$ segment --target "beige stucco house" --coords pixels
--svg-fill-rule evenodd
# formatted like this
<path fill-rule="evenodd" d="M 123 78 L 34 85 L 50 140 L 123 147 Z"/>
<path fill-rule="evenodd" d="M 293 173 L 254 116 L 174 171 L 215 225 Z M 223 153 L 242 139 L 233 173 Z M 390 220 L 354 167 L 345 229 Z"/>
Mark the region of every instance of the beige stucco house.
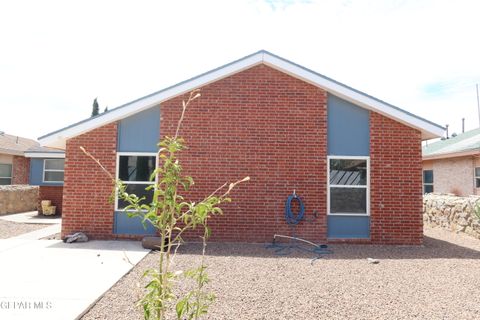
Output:
<path fill-rule="evenodd" d="M 480 195 L 480 128 L 478 128 L 452 137 L 428 144 L 422 148 L 423 172 L 423 187 L 424 193 L 434 192 L 437 193 L 452 193 L 459 196 Z"/>

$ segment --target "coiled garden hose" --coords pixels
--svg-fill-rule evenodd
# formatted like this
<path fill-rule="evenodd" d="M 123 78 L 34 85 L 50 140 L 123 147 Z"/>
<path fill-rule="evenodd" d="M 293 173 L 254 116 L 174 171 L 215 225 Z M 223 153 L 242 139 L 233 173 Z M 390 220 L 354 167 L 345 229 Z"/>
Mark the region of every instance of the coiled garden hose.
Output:
<path fill-rule="evenodd" d="M 303 219 L 305 212 L 305 208 L 303 202 L 300 197 L 294 193 L 290 195 L 289 195 L 286 201 L 285 206 L 285 218 L 287 223 L 289 224 L 296 225 Z M 298 203 L 300 208 L 299 213 L 295 215 L 292 211 L 292 207 L 291 209 L 293 199 L 294 201 L 295 199 Z"/>

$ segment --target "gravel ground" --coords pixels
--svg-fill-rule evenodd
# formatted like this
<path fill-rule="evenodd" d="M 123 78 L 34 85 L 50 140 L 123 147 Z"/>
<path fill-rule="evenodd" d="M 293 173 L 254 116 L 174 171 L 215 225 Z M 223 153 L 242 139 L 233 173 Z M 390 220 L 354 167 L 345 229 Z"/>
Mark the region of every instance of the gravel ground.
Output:
<path fill-rule="evenodd" d="M 312 263 L 311 256 L 299 253 L 281 257 L 261 245 L 243 244 L 209 244 L 207 251 L 208 270 L 211 281 L 209 287 L 218 297 L 210 309 L 207 319 L 453 319 L 480 319 L 480 241 L 462 234 L 456 234 L 440 229 L 425 229 L 425 245 L 421 247 L 395 246 L 336 245 L 330 247 L 334 253 Z M 139 280 L 145 269 L 154 267 L 158 255 L 151 253 L 109 291 L 98 302 L 82 319 L 143 319 L 143 314 L 133 305 L 141 295 L 145 282 Z M 200 245 L 188 245 L 177 255 L 175 263 L 177 268 L 196 265 L 199 259 Z M 380 260 L 378 264 L 367 263 L 368 256 Z"/>
<path fill-rule="evenodd" d="M 0 239 L 5 239 L 29 232 L 41 229 L 50 226 L 49 224 L 30 224 L 18 223 L 2 220 L 0 218 Z"/>

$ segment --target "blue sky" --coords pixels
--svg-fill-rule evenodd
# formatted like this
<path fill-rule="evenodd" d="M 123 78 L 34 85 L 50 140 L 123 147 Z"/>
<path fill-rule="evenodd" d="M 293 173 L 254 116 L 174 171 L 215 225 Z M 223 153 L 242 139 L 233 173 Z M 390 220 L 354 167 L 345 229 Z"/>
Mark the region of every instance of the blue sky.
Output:
<path fill-rule="evenodd" d="M 480 50 L 478 20 L 480 1 L 356 1 L 350 0 L 296 1 L 292 0 L 204 1 L 18 1 L 0 2 L 0 38 L 2 42 L 0 53 L 0 130 L 12 134 L 35 138 L 89 116 L 93 99 L 97 96 L 102 109 L 106 106 L 112 108 L 259 50 L 264 49 L 442 125 L 450 124 L 451 132 L 460 132 L 461 118 L 465 117 L 467 130 L 478 127 L 478 120 L 475 84 L 480 82 Z"/>

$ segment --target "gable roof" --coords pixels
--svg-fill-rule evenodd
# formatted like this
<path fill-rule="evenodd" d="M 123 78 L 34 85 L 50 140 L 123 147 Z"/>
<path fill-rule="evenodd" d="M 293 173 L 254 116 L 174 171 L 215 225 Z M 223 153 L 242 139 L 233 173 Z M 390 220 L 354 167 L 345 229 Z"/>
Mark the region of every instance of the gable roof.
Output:
<path fill-rule="evenodd" d="M 318 73 L 275 55 L 264 50 L 262 50 L 245 57 L 182 82 L 128 103 L 92 118 L 87 119 L 43 136 L 39 138 L 41 145 L 56 148 L 65 148 L 66 140 L 96 128 L 122 119 L 188 92 L 260 64 L 263 64 L 319 87 L 334 95 L 366 109 L 377 112 L 422 132 L 422 139 L 429 139 L 438 137 L 443 134 L 444 128 L 434 123 L 350 87 Z"/>
<path fill-rule="evenodd" d="M 5 154 L 23 156 L 25 151 L 33 147 L 38 147 L 41 145 L 37 141 L 30 139 L 12 135 L 6 134 L 0 131 L 0 154 Z"/>
<path fill-rule="evenodd" d="M 422 156 L 424 160 L 435 159 L 447 158 L 467 155 L 476 154 L 480 153 L 480 128 L 477 128 L 447 139 L 438 141 L 427 145 L 422 148 Z"/>

